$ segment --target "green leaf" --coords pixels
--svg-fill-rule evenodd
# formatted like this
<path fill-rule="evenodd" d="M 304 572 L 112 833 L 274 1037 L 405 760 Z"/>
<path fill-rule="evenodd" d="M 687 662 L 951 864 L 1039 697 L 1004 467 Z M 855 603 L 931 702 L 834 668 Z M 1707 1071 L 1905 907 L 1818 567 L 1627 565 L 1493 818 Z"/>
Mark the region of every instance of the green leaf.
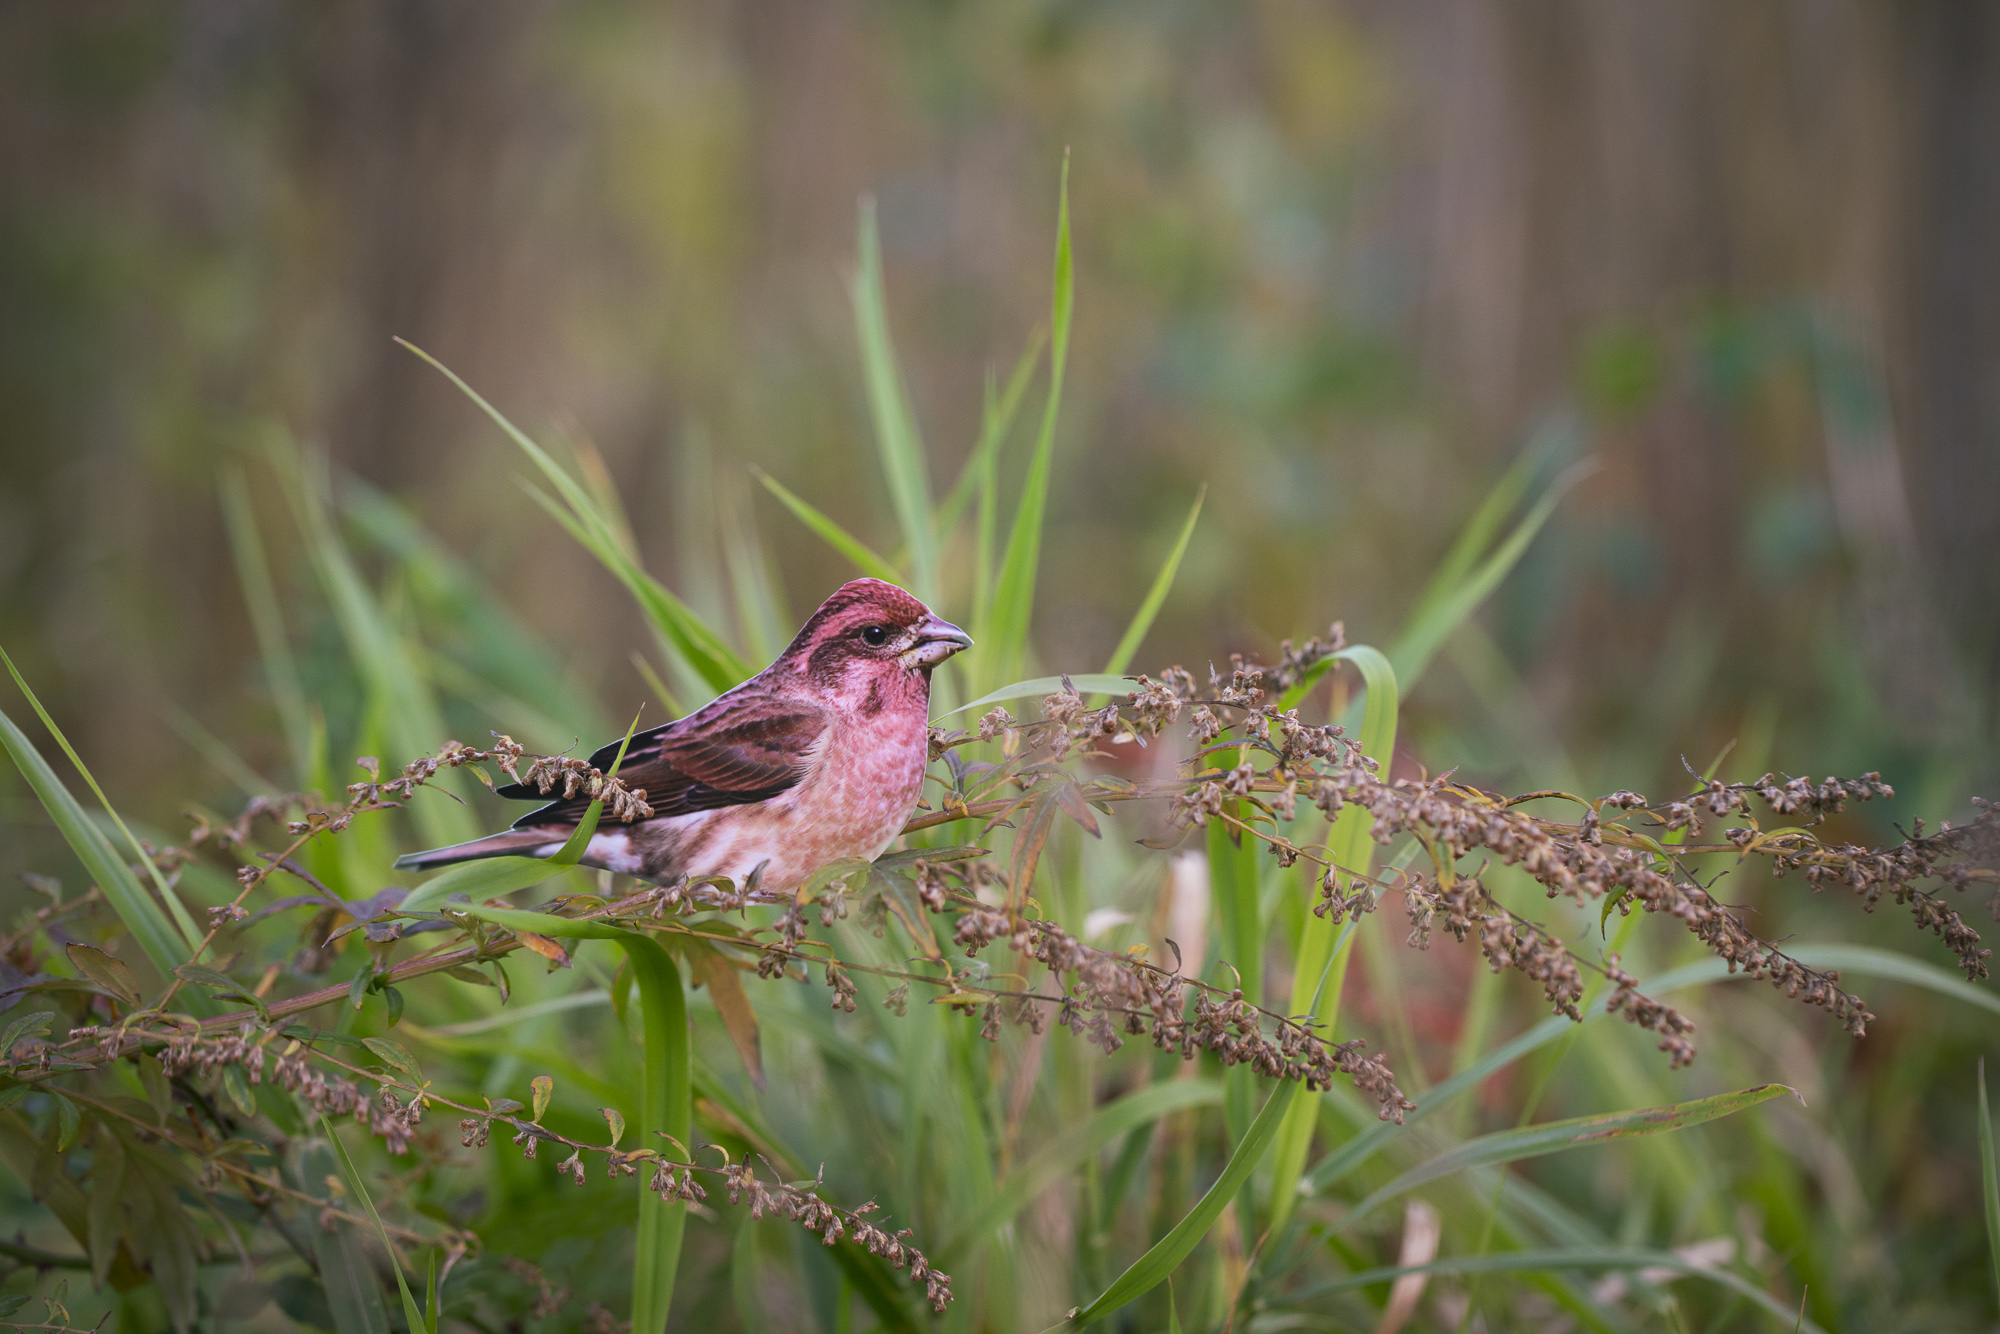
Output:
<path fill-rule="evenodd" d="M 223 1067 L 222 1085 L 230 1101 L 243 1118 L 248 1119 L 256 1115 L 257 1105 L 241 1066 L 233 1063 Z"/>
<path fill-rule="evenodd" d="M 27 1039 L 44 1037 L 49 1033 L 57 1017 L 54 1012 L 36 1012 L 18 1018 L 10 1024 L 0 1038 L 0 1062 L 11 1061 L 14 1045 Z"/>
<path fill-rule="evenodd" d="M 989 644 L 990 681 L 1017 677 L 1025 663 L 1052 467 L 1055 430 L 1059 412 L 1074 303 L 1073 272 L 1067 188 L 1068 160 L 1065 156 L 1060 193 L 1058 231 L 1052 301 L 1049 385 L 1037 441 L 998 572 L 988 626 L 978 638 Z"/>
<path fill-rule="evenodd" d="M 1052 1186 L 1123 1135 L 1183 1108 L 1220 1103 L 1223 1089 L 1213 1081 L 1177 1079 L 1147 1085 L 1098 1108 L 1084 1121 L 1070 1124 L 1004 1178 L 999 1192 L 974 1212 L 939 1253 L 940 1259 L 963 1253 L 981 1242 L 995 1229 L 1009 1221 Z"/>
<path fill-rule="evenodd" d="M 463 894 L 474 900 L 502 896 L 538 885 L 562 873 L 565 868 L 554 864 L 553 859 L 506 856 L 461 863 L 448 867 L 416 889 L 399 906 L 399 911 L 410 912 L 436 909 L 454 895 Z"/>
<path fill-rule="evenodd" d="M 0 711 L 0 740 L 63 837 L 154 967 L 162 974 L 168 974 L 200 937 L 185 938 L 156 904 L 41 755 L 4 711 Z M 40 703 L 30 694 L 30 700 L 40 714 Z M 0 652 L 11 672 L 14 665 Z M 68 749 L 59 733 L 56 739 Z"/>
<path fill-rule="evenodd" d="M 1065 678 L 1059 675 L 1034 678 L 1001 688 L 939 716 L 935 721 L 1010 700 L 1033 697 L 1037 699 L 1063 691 Z M 1134 692 L 1135 684 L 1132 678 L 1105 674 L 1073 674 L 1068 677 L 1069 683 L 1081 694 L 1107 694 L 1126 696 Z"/>
<path fill-rule="evenodd" d="M 10 1107 L 37 1088 L 35 1084 L 22 1083 L 13 1085 L 0 1090 L 0 1110 Z"/>
<path fill-rule="evenodd" d="M 1271 1143 L 1301 1087 L 1296 1081 L 1283 1081 L 1273 1091 L 1247 1133 L 1237 1145 L 1223 1171 L 1190 1213 L 1092 1302 L 1070 1316 L 1071 1323 L 1080 1328 L 1106 1316 L 1166 1280 L 1183 1259 L 1195 1248 L 1250 1174 Z"/>
<path fill-rule="evenodd" d="M 404 999 L 400 989 L 386 984 L 382 989 L 385 1002 L 386 1012 L 385 1027 L 393 1028 L 400 1022 L 404 1009 Z"/>
<path fill-rule="evenodd" d="M 1610 1140 L 1666 1133 L 1727 1116 L 1786 1093 L 1799 1096 L 1789 1085 L 1769 1084 L 1659 1108 L 1640 1109 L 1559 1121 L 1486 1135 L 1457 1146 L 1404 1173 L 1374 1192 L 1345 1216 L 1340 1226 L 1349 1227 L 1383 1202 L 1427 1182 L 1465 1170 L 1536 1157 Z"/>
<path fill-rule="evenodd" d="M 758 480 L 808 528 L 845 557 L 864 575 L 900 585 L 905 581 L 891 565 L 822 512 L 789 490 L 764 470 L 753 465 L 751 470 Z"/>
<path fill-rule="evenodd" d="M 110 1271 L 125 1227 L 125 1211 L 123 1205 L 124 1146 L 119 1137 L 101 1124 L 94 1141 L 95 1151 L 90 1187 L 86 1249 L 90 1257 L 93 1283 L 101 1288 Z"/>
<path fill-rule="evenodd" d="M 1351 956 L 1352 922 L 1340 932 L 1328 918 L 1308 913 L 1303 927 L 1287 1014 L 1313 1014 L 1326 1034 L 1334 1033 L 1347 965 Z M 1360 747 L 1386 777 L 1393 762 L 1400 694 L 1397 673 L 1386 656 L 1370 646 L 1353 646 L 1333 656 L 1333 661 L 1350 662 L 1360 670 L 1367 687 L 1360 737 Z M 1296 1105 L 1279 1137 L 1273 1165 L 1271 1205 L 1273 1230 L 1284 1225 L 1296 1203 L 1297 1184 L 1310 1148 L 1316 1100 L 1308 1099 Z M 1370 812 L 1353 804 L 1341 809 L 1328 834 L 1328 860 L 1344 871 L 1366 875 L 1372 872 L 1375 849 Z"/>
<path fill-rule="evenodd" d="M 215 969 L 196 964 L 181 964 L 172 971 L 187 982 L 235 991 L 247 990 L 244 984 Z"/>
<path fill-rule="evenodd" d="M 1104 669 L 1106 675 L 1122 675 L 1148 632 L 1171 587 L 1179 566 L 1189 544 L 1205 498 L 1206 488 L 1205 482 L 1200 489 L 1174 545 L 1137 612 Z"/>
<path fill-rule="evenodd" d="M 936 533 L 933 527 L 927 465 L 889 334 L 874 201 L 865 197 L 860 206 L 859 238 L 860 264 L 853 283 L 852 298 L 875 436 L 891 498 L 910 558 L 916 596 L 927 602 L 936 601 Z"/>
<path fill-rule="evenodd" d="M 599 1110 L 606 1120 L 609 1131 L 611 1147 L 615 1148 L 622 1139 L 627 1125 L 621 1112 L 613 1108 L 606 1107 Z"/>
<path fill-rule="evenodd" d="M 56 1146 L 58 1152 L 66 1151 L 74 1141 L 81 1125 L 81 1111 L 73 1101 L 51 1087 L 48 1092 L 55 1104 L 58 1116 L 58 1136 Z"/>
<path fill-rule="evenodd" d="M 66 946 L 66 952 L 72 963 L 91 980 L 131 1006 L 137 1006 L 140 1001 L 139 983 L 129 966 L 112 954 L 87 944 L 76 942 Z"/>
<path fill-rule="evenodd" d="M 1509 1272 L 1529 1273 L 1575 1269 L 1640 1270 L 1658 1268 L 1722 1284 L 1782 1321 L 1793 1321 L 1796 1313 L 1764 1290 L 1726 1269 L 1700 1264 L 1667 1251 L 1633 1248 L 1597 1248 L 1577 1247 L 1448 1257 L 1420 1265 L 1384 1267 L 1357 1271 L 1283 1293 L 1270 1299 L 1273 1307 L 1303 1306 L 1333 1292 L 1393 1283 L 1400 1276 Z M 1808 1320 L 1799 1327 L 1817 1334 L 1825 1332 Z"/>
<path fill-rule="evenodd" d="M 1995 1286 L 1996 1298 L 2000 1298 L 2000 1163 L 1996 1163 L 1996 1155 L 1991 1114 L 1989 1109 L 1983 1056 L 1978 1061 L 1979 1138 L 1981 1165 L 1981 1192 L 1989 1243 L 1989 1255 Z"/>
<path fill-rule="evenodd" d="M 395 1042 L 381 1038 L 363 1038 L 362 1042 L 366 1049 L 391 1066 L 407 1074 L 413 1079 L 421 1079 L 421 1072 L 415 1059 L 406 1048 Z"/>
<path fill-rule="evenodd" d="M 539 1123 L 552 1097 L 553 1091 L 553 1078 L 547 1075 L 538 1075 L 531 1080 L 532 1098 L 532 1107 L 531 1120 Z"/>

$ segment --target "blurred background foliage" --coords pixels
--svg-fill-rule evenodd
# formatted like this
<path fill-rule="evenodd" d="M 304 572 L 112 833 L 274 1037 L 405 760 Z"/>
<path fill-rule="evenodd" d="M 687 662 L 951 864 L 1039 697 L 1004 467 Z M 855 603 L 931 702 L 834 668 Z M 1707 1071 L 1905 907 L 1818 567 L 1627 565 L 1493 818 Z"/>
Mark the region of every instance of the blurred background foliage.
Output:
<path fill-rule="evenodd" d="M 1880 769 L 1902 796 L 1852 832 L 1886 837 L 1889 818 L 1961 816 L 1968 794 L 1995 792 L 2000 647 L 2000 161 L 2000 11 L 1972 0 L 1648 4 L 932 1 L 680 3 L 387 0 L 323 7 L 192 0 L 0 10 L 0 636 L 124 810 L 165 828 L 188 802 L 239 799 L 210 736 L 266 774 L 290 769 L 233 563 L 216 477 L 283 433 L 325 452 L 370 561 L 396 590 L 396 500 L 505 601 L 571 686 L 515 734 L 593 727 L 592 743 L 648 692 L 631 659 L 652 646 L 626 595 L 521 492 L 517 457 L 449 385 L 389 341 L 398 334 L 439 355 L 516 420 L 599 453 L 648 567 L 722 625 L 738 615 L 721 552 L 758 549 L 790 623 L 735 626 L 739 643 L 766 648 L 848 574 L 754 482 L 755 464 L 885 551 L 894 545 L 848 304 L 859 198 L 878 206 L 891 322 L 940 493 L 978 436 L 984 383 L 1046 319 L 1049 225 L 1061 155 L 1071 152 L 1078 308 L 1036 611 L 1042 665 L 1094 670 L 1108 655 L 1203 483 L 1209 497 L 1177 584 L 1135 666 L 1216 660 L 1344 623 L 1352 639 L 1387 643 L 1463 521 L 1524 449 L 1546 479 L 1586 456 L 1595 462 L 1493 601 L 1406 702 L 1400 760 L 1500 787 L 1671 788 L 1734 741 L 1725 776 Z M 1850 1084 L 1905 1133 L 1901 1153 L 1827 1205 L 1856 1227 L 1863 1200 L 1888 1200 L 1937 1237 L 1976 1215 L 1968 1181 L 1970 1025 L 1926 1034 L 1889 991 Z M 334 613 L 317 598 L 309 548 L 284 539 L 270 555 L 336 755 L 363 731 Z M 0 895 L 60 854 L 40 810 L 14 776 L 0 777 Z M 1416 1037 L 1449 1046 L 1467 981 L 1460 959 L 1433 979 L 1405 977 Z M 260 464 L 249 476 L 270 533 L 289 527 L 279 488 Z M 509 721 L 460 703 L 447 722 L 473 741 Z M 402 588 L 414 615 L 450 589 Z M 477 668 L 477 636 L 446 649 Z"/>

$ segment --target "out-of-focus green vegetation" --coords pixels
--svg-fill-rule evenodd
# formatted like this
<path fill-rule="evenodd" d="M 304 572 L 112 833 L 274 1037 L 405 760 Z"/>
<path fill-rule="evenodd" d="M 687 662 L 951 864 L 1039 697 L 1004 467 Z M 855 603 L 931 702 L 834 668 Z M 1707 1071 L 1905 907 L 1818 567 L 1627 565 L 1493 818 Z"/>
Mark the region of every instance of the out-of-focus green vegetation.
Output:
<path fill-rule="evenodd" d="M 1994 793 L 1990 575 L 1963 554 L 1995 529 L 1990 438 L 1955 430 L 1952 328 L 1912 254 L 1951 222 L 1952 201 L 1923 197 L 1890 238 L 1884 203 L 1905 179 L 1875 137 L 1936 132 L 1858 11 L 1839 18 L 1569 19 L 1286 5 L 359 6 L 312 15 L 189 5 L 7 15 L 0 120 L 0 637 L 135 833 L 160 846 L 179 837 L 182 813 L 301 784 L 337 791 L 349 761 L 505 730 L 538 750 L 613 736 L 642 698 L 687 708 L 731 660 L 681 643 L 599 561 L 648 571 L 753 668 L 837 582 L 863 567 L 829 547 L 776 496 L 782 488 L 946 611 L 994 628 L 1019 661 L 968 660 L 951 703 L 1018 677 L 1104 665 L 1207 487 L 1182 562 L 1131 667 L 1198 666 L 1342 620 L 1404 679 L 1396 773 L 1456 768 L 1499 791 L 1647 789 L 1691 781 L 1684 766 L 1745 778 L 1880 769 L 1897 800 L 1842 817 L 1840 837 L 1894 841 L 1891 821 L 1963 819 L 1968 795 Z M 1993 1009 L 1882 973 L 1888 962 L 1852 952 L 1849 981 L 1881 1016 L 1864 1041 L 1739 983 L 1695 993 L 1704 1054 L 1670 1074 L 1637 1034 L 1594 1024 L 1468 1084 L 1382 1158 L 1316 1183 L 1359 1203 L 1405 1168 L 1520 1123 L 1659 1106 L 1774 1081 L 1802 1090 L 1676 1136 L 1540 1159 L 1503 1174 L 1495 1158 L 1427 1189 L 1444 1216 L 1434 1277 L 1407 1328 L 1769 1328 L 1755 1293 L 1831 1329 L 1984 1329 L 1994 1318 L 1981 1214 L 1975 1058 L 1992 1047 Z M 959 1282 L 952 1323 L 1035 1329 L 1092 1299 L 1208 1189 L 1266 1093 L 1217 1076 L 1213 1101 L 1049 1162 L 983 1247 L 955 1234 L 1041 1134 L 1054 1152 L 1097 1105 L 1171 1073 L 1086 1053 L 1065 1032 L 997 1056 L 932 1006 L 829 1022 L 817 992 L 753 985 L 769 1082 L 762 1092 L 739 1069 L 707 990 L 693 992 L 710 1135 L 788 1145 L 789 1172 L 829 1163 L 829 1196 L 881 1198 Z M 542 1072 L 580 1136 L 604 1100 L 637 1108 L 636 1048 L 592 993 L 623 988 L 606 959 L 581 950 L 575 972 L 524 978 L 506 1009 L 445 990 L 411 996 L 427 1072 L 457 1093 L 520 1097 Z M 481 1234 L 475 1296 L 523 1306 L 530 1287 L 496 1258 L 513 1255 L 580 1293 L 549 1327 L 630 1294 L 631 1184 L 550 1185 L 551 1165 L 488 1149 L 474 1171 L 398 1176 L 394 1159 L 362 1160 L 384 1209 L 428 1207 Z M 1356 935 L 1340 1036 L 1367 1035 L 1422 1101 L 1541 1019 L 1535 990 L 1452 949 L 1406 950 L 1394 922 L 1370 917 Z M 741 1208 L 689 1224 L 678 1300 L 689 1320 L 798 1326 L 894 1318 L 787 1222 L 748 1225 Z M 1374 1327 L 1413 1223 L 1392 1208 L 1310 1256 L 1321 1293 L 1255 1327 Z M 594 558 L 522 486 L 552 482 L 432 372 L 388 341 L 403 334 L 459 371 L 554 450 L 559 468 L 601 520 Z M 363 899 L 396 852 L 484 828 L 499 817 L 431 796 L 410 822 L 356 825 L 316 869 L 335 890 Z M 1093 909 L 1140 919 L 1105 939 L 1159 948 L 1158 884 L 1080 844 L 1047 872 L 1079 931 Z M 88 881 L 39 803 L 0 778 L 0 889 L 11 915 L 41 904 L 19 872 L 59 875 L 73 896 Z M 303 1269 L 269 1284 L 202 1268 L 203 1316 L 223 1328 L 342 1324 Z M 1734 877 L 1765 935 L 1943 956 L 1885 923 Z M 1073 164 L 1075 320 L 1063 347 L 1015 359 L 1048 335 L 1048 219 L 1066 146 Z M 1225 1221 L 1177 1271 L 1184 1328 L 1217 1325 L 1245 1260 Z M 1290 941 L 1299 905 L 1218 889 L 1216 940 Z M 1322 1099 L 1308 1173 L 1362 1133 L 1343 1096 Z M 74 1253 L 13 1182 L 8 1229 Z M 1671 940 L 1626 945 L 1642 977 L 1689 965 Z M 1478 587 L 1534 498 L 1571 488 Z M 871 195 L 882 239 L 857 260 L 856 200 Z M 189 868 L 190 908 L 227 901 L 228 883 Z M 139 1286 L 119 1319 L 158 1328 L 165 1310 Z M 1061 417 L 1044 420 L 1051 351 L 1066 365 Z M 1166 1328 L 1164 1285 L 1119 1317 Z M 63 1271 L 16 1270 L 6 1291 L 48 1293 Z M 1737 1285 L 1667 1276 L 1690 1254 Z M 1748 97 L 1772 82 L 1808 110 L 1787 114 Z M 1719 88 L 1739 101 L 1722 127 L 1696 93 Z M 1281 1005 L 1290 945 L 1274 944 L 1270 1004 Z M 1950 44 L 1916 18 L 1904 49 Z"/>

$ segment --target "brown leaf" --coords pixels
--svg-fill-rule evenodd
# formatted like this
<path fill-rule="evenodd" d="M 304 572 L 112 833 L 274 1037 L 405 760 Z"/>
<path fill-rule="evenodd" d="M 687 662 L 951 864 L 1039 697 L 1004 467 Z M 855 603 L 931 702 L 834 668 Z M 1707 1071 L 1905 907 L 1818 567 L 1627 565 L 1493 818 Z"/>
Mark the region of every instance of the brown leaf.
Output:
<path fill-rule="evenodd" d="M 1076 783 L 1065 783 L 1057 792 L 1056 797 L 1064 814 L 1068 816 L 1094 837 L 1101 836 L 1098 822 L 1090 807 L 1083 798 Z"/>
<path fill-rule="evenodd" d="M 550 938 L 528 931 L 519 931 L 515 933 L 520 943 L 548 960 L 552 971 L 556 968 L 572 966 L 569 953 L 560 945 Z"/>
<path fill-rule="evenodd" d="M 140 990 L 137 978 L 130 968 L 115 956 L 87 944 L 71 943 L 66 950 L 73 964 L 90 979 L 133 1007 L 140 1003 Z"/>
<path fill-rule="evenodd" d="M 761 1091 L 765 1088 L 757 1019 L 732 962 L 707 942 L 690 940 L 685 955 L 697 986 L 707 984 L 712 1001 L 754 1085 Z"/>

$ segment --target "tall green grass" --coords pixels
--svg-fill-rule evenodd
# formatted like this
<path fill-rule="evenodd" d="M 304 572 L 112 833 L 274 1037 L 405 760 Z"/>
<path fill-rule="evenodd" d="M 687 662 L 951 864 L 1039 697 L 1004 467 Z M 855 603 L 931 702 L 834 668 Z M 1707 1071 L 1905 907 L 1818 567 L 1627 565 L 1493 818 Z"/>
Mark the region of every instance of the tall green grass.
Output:
<path fill-rule="evenodd" d="M 1808 1293 L 1802 1329 L 1872 1328 L 1884 1301 L 1844 1266 L 1857 1238 L 1815 1226 L 1823 1179 L 1767 1121 L 1854 1158 L 1871 1143 L 1861 1115 L 1776 1110 L 1770 1052 L 1726 1035 L 1733 1021 L 1810 1044 L 1806 1023 L 1739 995 L 1723 965 L 1626 946 L 1647 992 L 1703 996 L 1706 1064 L 1673 1076 L 1595 1001 L 1581 1025 L 1538 1019 L 1503 1038 L 1525 998 L 1476 980 L 1486 1039 L 1419 1047 L 1407 1012 L 1427 991 L 1383 914 L 1338 926 L 1303 910 L 1315 887 L 1215 822 L 1170 883 L 1208 886 L 1207 948 L 1185 963 L 1340 1037 L 1389 1034 L 1417 1105 L 1405 1126 L 1384 1125 L 1347 1089 L 1314 1094 L 1202 1061 L 1187 1069 L 1136 1044 L 1106 1057 L 1061 1031 L 980 1042 L 977 1019 L 917 996 L 893 1014 L 887 984 L 858 975 L 859 1011 L 834 1015 L 818 989 L 681 969 L 650 939 L 513 908 L 468 909 L 501 926 L 615 941 L 623 961 L 579 949 L 572 968 L 543 973 L 513 956 L 484 981 L 435 978 L 392 1017 L 358 932 L 341 953 L 357 1001 L 323 1022 L 358 1040 L 395 1031 L 439 1088 L 519 1099 L 544 1074 L 551 1124 L 594 1126 L 601 1107 L 620 1108 L 647 1147 L 754 1157 L 847 1203 L 873 1199 L 952 1275 L 959 1300 L 940 1318 L 878 1256 L 817 1242 L 714 1197 L 694 1217 L 623 1180 L 573 1185 L 507 1147 L 414 1165 L 332 1136 L 346 1192 L 408 1219 L 460 1218 L 485 1242 L 418 1302 L 388 1247 L 408 1325 L 450 1329 L 528 1305 L 497 1257 L 522 1256 L 639 1329 L 775 1326 L 780 1308 L 821 1330 L 1035 1330 L 1066 1322 L 1119 1329 L 1374 1328 L 1394 1279 L 1415 1273 L 1479 1309 L 1429 1300 L 1410 1328 L 1530 1328 L 1553 1314 L 1590 1330 L 1766 1329 Z M 225 513 L 295 784 L 327 786 L 349 753 L 424 754 L 466 720 L 501 731 L 596 729 L 637 701 L 584 702 L 491 590 L 393 504 L 281 441 L 221 482 Z M 864 209 L 853 297 L 861 367 L 894 523 L 852 535 L 774 477 L 758 476 L 776 506 L 855 572 L 904 581 L 947 614 L 968 614 L 978 645 L 938 693 L 941 725 L 1060 688 L 1062 667 L 1036 645 L 1034 607 L 1051 513 L 1075 283 L 1066 176 L 1059 201 L 1048 329 L 989 390 L 978 441 L 943 497 L 896 359 L 873 215 Z M 1357 644 L 1325 663 L 1282 701 L 1316 717 L 1334 707 L 1385 772 L 1435 666 L 1543 530 L 1577 472 L 1550 475 L 1548 448 L 1530 446 L 1465 525 L 1385 651 Z M 683 691 L 721 692 L 751 674 L 783 619 L 749 527 L 717 535 L 736 626 L 710 618 L 644 568 L 618 499 L 587 452 L 546 447 L 440 365 L 512 447 L 535 505 L 626 589 Z M 1097 840 L 1068 825 L 977 830 L 1004 860 L 1042 836 L 1030 890 L 1046 915 L 1113 948 L 1158 944 L 1167 873 L 1139 827 L 1111 818 Z M 189 958 L 197 925 L 70 751 L 120 841 L 111 840 L 22 728 L 0 712 L 0 738 L 122 927 L 163 980 Z M 338 1229 L 314 1248 L 316 1270 L 269 1256 L 253 1284 L 290 1320 L 355 1334 L 392 1325 L 369 1239 Z M 314 874 L 351 899 L 388 884 L 395 852 L 465 837 L 498 821 L 497 807 L 424 791 L 386 834 L 326 840 L 301 854 Z M 1991 1026 L 2000 1002 L 1921 959 L 1865 946 L 1800 946 L 1798 958 L 1928 995 L 1944 1024 Z M 572 868 L 575 846 L 547 862 L 508 858 L 445 871 L 414 888 L 411 909 L 550 886 L 573 895 L 605 888 Z M 1123 691 L 1202 517 L 1198 493 L 1102 672 L 1069 674 L 1086 694 Z M 1321 829 L 1308 809 L 1292 832 L 1356 871 L 1413 851 L 1374 844 L 1366 812 L 1351 807 Z M 1439 1258 L 1398 1266 L 1392 1202 L 1418 1191 L 1446 1207 Z M 0 1156 L 21 1173 L 67 1113 L 22 1100 L 0 1111 Z M 843 955 L 896 965 L 945 944 L 848 920 L 832 929 Z M 338 635 L 307 649 L 301 608 L 278 596 L 271 553 L 289 553 Z M 352 716 L 317 714 L 302 684 L 308 652 L 353 684 Z M 142 1285 L 101 1299 L 134 1328 L 157 1309 L 183 1327 L 196 1317 L 178 1298 L 156 1309 Z M 230 1286 L 220 1232 L 204 1219 L 215 1257 L 192 1290 L 206 1320 Z M 256 958 L 282 959 L 296 944 L 275 920 L 240 937 Z M 1024 462 L 1008 449 L 1036 378 L 1044 393 Z M 1720 1236 L 1736 1244 L 1733 1260 L 1695 1262 L 1673 1248 Z M 45 1245 L 60 1234 L 20 1197 L 6 1206 Z M 331 1162 L 325 1138 L 298 1124 L 299 1164 Z M 1606 942 L 1604 921 L 1558 918 L 1577 937 Z M 1368 978 L 1369 1021 L 1355 1018 L 1354 960 Z M 253 482 L 273 487 L 284 509 L 256 509 Z M 968 830 L 944 826 L 913 841 L 963 842 Z M 42 1185 L 61 1227 L 62 1186 Z"/>

